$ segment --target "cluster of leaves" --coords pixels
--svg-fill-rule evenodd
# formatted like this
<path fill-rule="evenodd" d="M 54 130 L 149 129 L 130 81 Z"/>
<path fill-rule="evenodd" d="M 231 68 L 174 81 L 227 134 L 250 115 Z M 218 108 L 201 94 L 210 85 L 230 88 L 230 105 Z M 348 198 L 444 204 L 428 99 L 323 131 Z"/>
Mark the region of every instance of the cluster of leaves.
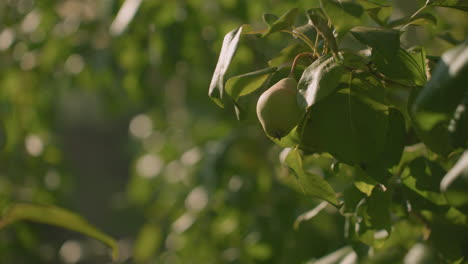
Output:
<path fill-rule="evenodd" d="M 458 263 L 468 259 L 468 209 L 467 187 L 468 171 L 468 42 L 459 42 L 441 56 L 427 56 L 424 46 L 402 47 L 400 39 L 410 25 L 437 24 L 437 18 L 425 11 L 437 6 L 468 11 L 468 5 L 462 1 L 428 1 L 411 16 L 390 20 L 393 8 L 384 1 L 352 1 L 319 0 L 315 6 L 304 13 L 308 21 L 299 26 L 295 25 L 299 13 L 297 8 L 291 9 L 279 17 L 266 13 L 263 18 L 268 28 L 254 31 L 250 25 L 244 25 L 228 33 L 224 38 L 218 62 L 209 87 L 209 95 L 218 106 L 224 107 L 224 92 L 228 95 L 234 106 L 239 120 L 244 117 L 253 101 L 244 99 L 258 96 L 259 91 L 293 72 L 298 80 L 298 103 L 306 112 L 295 128 L 286 136 L 280 139 L 269 138 L 283 149 L 281 160 L 292 172 L 299 188 L 306 194 L 326 201 L 336 207 L 346 219 L 345 232 L 352 249 L 344 248 L 333 253 L 335 262 L 353 253 L 361 259 L 393 261 L 422 253 L 419 259 L 404 259 L 410 263 L 428 263 L 432 261 Z M 269 60 L 266 68 L 232 77 L 225 82 L 224 77 L 243 37 L 262 39 L 280 32 L 290 34 L 296 41 L 280 51 L 277 56 Z M 363 48 L 350 49 L 342 47 L 342 43 L 350 39 L 357 41 Z M 315 173 L 317 167 L 330 172 L 325 175 Z M 304 55 L 312 59 L 295 64 Z M 372 20 L 373 26 L 365 26 L 368 20 Z"/>

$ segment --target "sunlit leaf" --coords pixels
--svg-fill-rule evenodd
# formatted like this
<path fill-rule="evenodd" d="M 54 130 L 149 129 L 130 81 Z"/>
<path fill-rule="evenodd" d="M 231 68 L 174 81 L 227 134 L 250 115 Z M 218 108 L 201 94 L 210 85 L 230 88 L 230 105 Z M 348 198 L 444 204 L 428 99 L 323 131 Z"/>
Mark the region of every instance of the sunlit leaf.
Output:
<path fill-rule="evenodd" d="M 238 44 L 243 30 L 243 26 L 239 28 L 231 31 L 225 35 L 220 53 L 217 64 L 210 83 L 209 90 L 209 95 L 212 100 L 221 107 L 225 106 L 222 101 L 224 89 L 224 76 L 227 71 L 233 57 L 237 49 Z"/>
<path fill-rule="evenodd" d="M 276 20 L 276 21 L 272 22 L 271 17 L 272 19 L 271 15 L 268 19 L 269 23 L 269 27 L 267 31 L 263 34 L 263 38 L 273 33 L 283 30 L 291 28 L 294 24 L 298 11 L 297 7 L 289 10 Z"/>
<path fill-rule="evenodd" d="M 304 171 L 302 157 L 299 150 L 295 149 L 291 149 L 287 155 L 285 159 L 285 164 L 293 171 L 299 182 L 305 194 L 318 198 L 322 199 L 329 202 L 335 206 L 338 206 L 338 202 L 335 193 L 333 189 L 326 180 L 319 176 L 308 172 Z"/>
<path fill-rule="evenodd" d="M 308 108 L 317 102 L 329 95 L 337 89 L 338 85 L 346 70 L 344 67 L 335 62 L 334 58 L 328 54 L 318 59 L 307 68 L 304 71 L 301 78 L 298 83 L 298 88 L 301 95 L 299 102 L 301 107 Z"/>
<path fill-rule="evenodd" d="M 139 232 L 135 244 L 133 251 L 134 251 L 134 258 L 136 262 L 146 261 L 152 257 L 156 253 L 159 248 L 161 241 L 162 237 L 161 231 L 159 225 L 150 223 L 143 226 Z"/>
<path fill-rule="evenodd" d="M 276 67 L 270 67 L 264 69 L 232 77 L 227 81 L 225 87 L 226 93 L 232 97 L 232 99 L 236 101 L 239 97 L 247 95 L 253 92 L 262 87 L 262 86 L 277 69 Z"/>
<path fill-rule="evenodd" d="M 79 232 L 99 240 L 112 248 L 112 256 L 115 261 L 118 257 L 118 247 L 116 241 L 109 236 L 103 233 L 89 223 L 83 218 L 77 214 L 58 207 L 21 203 L 16 203 L 7 208 L 0 221 L 0 230 L 15 222 L 24 220 L 47 224 L 56 226 Z"/>

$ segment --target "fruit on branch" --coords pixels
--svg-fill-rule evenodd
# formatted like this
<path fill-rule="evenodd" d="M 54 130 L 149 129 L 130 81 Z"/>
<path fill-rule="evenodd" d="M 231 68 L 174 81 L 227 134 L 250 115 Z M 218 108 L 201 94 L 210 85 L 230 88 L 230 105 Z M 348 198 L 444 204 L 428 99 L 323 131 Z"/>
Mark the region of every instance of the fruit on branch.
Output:
<path fill-rule="evenodd" d="M 297 102 L 297 95 L 298 93 L 296 80 L 292 78 L 283 78 L 267 90 L 259 97 L 256 110 L 258 118 L 263 128 L 267 135 L 273 138 L 280 139 L 285 136 L 298 124 L 303 112 Z"/>

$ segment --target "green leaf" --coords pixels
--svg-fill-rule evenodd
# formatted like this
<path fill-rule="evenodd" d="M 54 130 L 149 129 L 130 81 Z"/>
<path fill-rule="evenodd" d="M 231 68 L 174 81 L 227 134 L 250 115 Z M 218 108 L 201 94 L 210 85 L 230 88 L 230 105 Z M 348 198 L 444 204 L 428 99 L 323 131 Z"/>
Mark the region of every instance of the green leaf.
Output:
<path fill-rule="evenodd" d="M 440 183 L 440 188 L 442 192 L 444 192 L 447 199 L 451 205 L 461 209 L 463 212 L 468 213 L 468 194 L 466 191 L 468 188 L 468 151 L 465 151 L 456 163 L 444 177 Z"/>
<path fill-rule="evenodd" d="M 463 43 L 463 41 L 461 41 L 455 38 L 451 32 L 444 32 L 439 34 L 438 33 L 437 37 L 444 40 L 449 43 L 455 46 Z"/>
<path fill-rule="evenodd" d="M 354 186 L 361 192 L 368 196 L 371 196 L 372 192 L 375 188 L 375 186 L 379 184 L 376 180 L 370 177 L 365 171 L 360 168 L 356 166 L 354 169 L 355 173 Z"/>
<path fill-rule="evenodd" d="M 291 149 L 287 155 L 285 159 L 285 164 L 293 171 L 299 182 L 305 194 L 325 200 L 334 205 L 334 206 L 338 206 L 338 201 L 335 192 L 328 182 L 321 177 L 317 175 L 304 171 L 302 157 L 299 150 L 295 149 Z"/>
<path fill-rule="evenodd" d="M 386 190 L 385 192 L 382 188 L 375 187 L 372 192 L 371 196 L 367 198 L 367 211 L 369 227 L 377 230 L 384 229 L 390 232 L 391 227 L 390 210 L 391 205 L 392 201 L 390 191 Z"/>
<path fill-rule="evenodd" d="M 388 27 L 394 28 L 395 27 L 411 25 L 429 25 L 427 24 L 437 25 L 437 18 L 431 14 L 429 13 L 420 13 L 415 16 L 409 16 L 401 18 L 391 21 L 388 23 Z"/>
<path fill-rule="evenodd" d="M 318 59 L 307 68 L 304 71 L 298 83 L 298 87 L 301 97 L 299 97 L 299 105 L 304 108 L 309 108 L 314 104 L 334 92 L 337 88 L 340 81 L 346 70 L 344 67 L 336 63 L 334 59 L 331 55 L 325 55 Z"/>
<path fill-rule="evenodd" d="M 159 224 L 148 223 L 143 226 L 139 232 L 134 247 L 133 252 L 133 256 L 136 262 L 140 263 L 141 262 L 148 261 L 157 251 L 162 241 L 162 236 Z"/>
<path fill-rule="evenodd" d="M 372 52 L 380 53 L 384 59 L 387 61 L 394 57 L 400 47 L 399 32 L 398 30 L 390 29 L 367 27 L 359 26 L 354 28 L 350 31 L 353 36 L 359 41 L 368 46 L 372 48 Z"/>
<path fill-rule="evenodd" d="M 268 80 L 272 73 L 276 72 L 277 68 L 275 67 L 270 67 L 264 69 L 236 76 L 230 78 L 226 83 L 225 89 L 227 94 L 231 96 L 234 101 L 237 101 L 239 97 L 247 95 L 253 92 L 262 87 L 264 83 Z"/>
<path fill-rule="evenodd" d="M 457 107 L 454 113 L 453 117 L 450 121 L 449 126 L 449 131 L 451 140 L 454 147 L 468 148 L 468 91 L 464 97 L 462 101 Z"/>
<path fill-rule="evenodd" d="M 323 10 L 319 8 L 314 8 L 307 10 L 306 14 L 309 20 L 309 22 L 316 30 L 322 37 L 324 39 L 325 39 L 330 49 L 335 57 L 336 57 L 338 50 L 338 48 L 335 37 L 332 30 L 329 26 L 328 24 L 328 20 L 323 12 Z"/>
<path fill-rule="evenodd" d="M 93 226 L 80 216 L 72 212 L 58 207 L 37 205 L 24 203 L 16 203 L 7 208 L 0 221 L 0 230 L 15 222 L 24 220 L 47 224 L 56 226 L 79 232 L 81 233 L 99 240 L 112 248 L 112 256 L 115 261 L 118 257 L 118 247 L 116 241 L 109 236 L 103 233 Z"/>
<path fill-rule="evenodd" d="M 346 80 L 346 75 L 345 77 L 346 70 L 343 66 L 335 62 L 335 58 L 328 54 L 321 57 L 304 70 L 302 75 L 298 83 L 298 87 L 299 91 L 302 96 L 300 102 L 304 108 L 310 108 L 315 103 L 326 97 L 335 91 L 338 87 L 339 82 Z"/>
<path fill-rule="evenodd" d="M 291 64 L 297 54 L 308 51 L 308 50 L 298 43 L 295 43 L 288 46 L 281 50 L 279 54 L 274 58 L 268 61 L 268 65 L 271 67 L 279 67 L 284 65 L 288 63 Z"/>
<path fill-rule="evenodd" d="M 364 11 L 363 7 L 359 4 L 354 2 L 348 1 L 323 0 L 320 0 L 321 6 L 324 11 L 326 15 L 331 21 L 334 27 L 339 33 L 343 33 L 356 26 L 362 25 L 364 21 L 363 20 Z"/>
<path fill-rule="evenodd" d="M 209 90 L 209 95 L 212 100 L 220 107 L 224 107 L 222 100 L 224 89 L 224 76 L 227 71 L 232 59 L 235 54 L 243 29 L 243 25 L 239 28 L 231 31 L 225 35 L 220 53 L 216 67 L 210 83 Z"/>
<path fill-rule="evenodd" d="M 464 131 L 467 127 L 462 125 L 466 117 L 466 97 L 468 97 L 468 57 L 468 41 L 443 54 L 441 60 L 436 67 L 431 79 L 424 88 L 421 89 L 416 96 L 411 106 L 410 111 L 411 116 L 418 133 L 426 145 L 432 150 L 440 154 L 445 155 L 450 152 L 455 144 L 450 134 L 454 132 L 455 141 L 462 145 L 468 141 L 468 135 L 464 135 L 456 132 L 458 130 Z"/>
<path fill-rule="evenodd" d="M 299 134 L 297 130 L 298 127 L 297 126 L 291 130 L 288 135 L 285 136 L 279 139 L 277 138 L 270 137 L 270 136 L 266 134 L 266 136 L 276 144 L 281 147 L 286 148 L 294 147 L 298 145 L 299 143 Z"/>
<path fill-rule="evenodd" d="M 322 202 L 314 208 L 304 213 L 303 213 L 297 217 L 294 223 L 294 229 L 298 229 L 301 222 L 307 221 L 313 218 L 317 215 L 324 209 L 327 207 L 328 203 L 325 201 Z"/>
<path fill-rule="evenodd" d="M 318 151 L 328 152 L 341 162 L 360 165 L 362 163 L 370 162 L 381 152 L 386 140 L 386 134 L 388 122 L 388 107 L 374 100 L 351 91 L 355 89 L 352 83 L 349 88 L 341 90 L 318 102 L 311 107 L 310 111 L 309 120 L 303 126 L 303 133 L 300 148 L 311 149 Z"/>
<path fill-rule="evenodd" d="M 388 5 L 386 1 L 380 1 L 380 2 L 364 0 L 360 0 L 359 2 L 363 7 L 366 11 L 369 16 L 378 24 L 381 26 L 386 26 L 388 20 L 392 13 L 393 9 L 392 5 Z"/>
<path fill-rule="evenodd" d="M 428 5 L 437 6 L 452 8 L 461 10 L 466 11 L 468 12 L 468 1 L 466 0 L 430 0 Z"/>
<path fill-rule="evenodd" d="M 447 201 L 445 197 L 440 192 L 440 182 L 442 178 L 445 174 L 445 170 L 438 164 L 423 157 L 418 157 L 410 162 L 407 169 L 403 173 L 401 177 L 403 184 L 420 196 L 436 205 L 447 205 Z"/>
<path fill-rule="evenodd" d="M 275 14 L 266 13 L 264 14 L 263 15 L 263 21 L 269 26 L 271 26 L 274 22 L 278 20 L 278 16 L 274 15 Z"/>
<path fill-rule="evenodd" d="M 346 213 L 354 213 L 359 202 L 364 198 L 365 198 L 364 194 L 354 185 L 350 185 L 349 187 L 344 190 L 343 195 L 344 205 L 343 203 L 342 211 Z"/>
<path fill-rule="evenodd" d="M 289 10 L 276 20 L 276 21 L 272 22 L 271 19 L 271 15 L 268 19 L 269 23 L 269 27 L 267 31 L 261 37 L 265 37 L 273 33 L 278 32 L 282 30 L 288 29 L 292 27 L 294 25 L 296 17 L 298 12 L 298 8 L 294 8 Z"/>
<path fill-rule="evenodd" d="M 372 52 L 372 57 L 378 71 L 385 75 L 387 78 L 403 82 L 409 85 L 417 85 L 421 86 L 425 84 L 427 79 L 426 74 L 425 53 L 424 49 L 409 51 L 399 48 L 394 56 L 388 59 L 382 52 Z"/>
<path fill-rule="evenodd" d="M 375 188 L 371 196 L 361 201 L 356 208 L 356 220 L 354 224 L 355 228 L 355 234 L 360 241 L 370 246 L 377 248 L 382 247 L 387 239 L 388 239 L 390 230 L 386 228 L 387 223 L 385 219 L 389 219 L 389 209 L 391 201 L 387 193 L 377 194 L 377 188 Z"/>
<path fill-rule="evenodd" d="M 390 108 L 389 111 L 388 123 L 385 144 L 383 150 L 383 152 L 378 155 L 377 159 L 372 162 L 378 164 L 384 168 L 389 168 L 396 165 L 400 162 L 405 144 L 406 129 L 405 125 L 405 121 L 403 116 L 400 111 L 399 111 L 394 108 Z"/>

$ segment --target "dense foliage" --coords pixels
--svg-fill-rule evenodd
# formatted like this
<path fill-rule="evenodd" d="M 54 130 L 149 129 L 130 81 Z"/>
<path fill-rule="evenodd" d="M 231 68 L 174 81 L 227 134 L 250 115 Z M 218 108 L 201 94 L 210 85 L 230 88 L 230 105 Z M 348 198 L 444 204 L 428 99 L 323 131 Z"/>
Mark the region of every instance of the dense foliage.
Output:
<path fill-rule="evenodd" d="M 323 200 L 334 206 L 344 218 L 344 236 L 353 249 L 336 251 L 322 263 L 334 263 L 349 257 L 354 262 L 370 261 L 395 263 L 401 261 L 408 263 L 458 263 L 468 260 L 468 210 L 468 113 L 468 41 L 453 41 L 454 47 L 440 55 L 428 56 L 425 47 L 421 45 L 407 47 L 399 41 L 410 25 L 437 24 L 437 18 L 426 11 L 434 6 L 441 6 L 468 11 L 468 6 L 465 2 L 428 1 L 412 15 L 394 20 L 390 19 L 392 7 L 384 1 L 343 2 L 332 0 L 321 0 L 305 12 L 306 22 L 296 26 L 298 8 L 291 9 L 279 17 L 268 13 L 262 15 L 267 29 L 257 30 L 246 24 L 228 33 L 225 37 L 216 68 L 209 89 L 209 96 L 222 108 L 224 93 L 232 99 L 237 117 L 241 119 L 253 102 L 243 100 L 247 95 L 255 97 L 257 90 L 270 86 L 257 100 L 257 115 L 267 137 L 283 149 L 279 160 L 291 170 L 296 187 L 306 194 Z M 265 63 L 267 68 L 229 78 L 224 84 L 224 78 L 242 37 L 268 38 L 274 33 L 289 33 L 296 41 L 286 46 Z M 323 203 L 297 220 L 313 218 L 324 207 Z M 373 26 L 366 26 L 367 19 L 372 19 Z M 357 42 L 350 46 L 350 40 Z M 298 107 L 304 111 L 298 113 Z"/>
<path fill-rule="evenodd" d="M 466 84 L 466 67 L 467 5 L 463 0 L 453 1 L 371 1 L 337 2 L 333 1 L 221 0 L 149 1 L 33 0 L 0 0 L 0 263 L 112 263 L 169 263 L 313 263 L 338 263 L 343 260 L 364 263 L 416 263 L 415 256 L 423 263 L 436 262 L 459 263 L 467 260 L 467 230 L 466 155 Z M 298 82 L 299 104 L 306 114 L 286 137 L 267 139 L 255 113 L 256 101 L 265 88 L 288 76 L 294 59 L 300 53 L 292 72 Z M 225 107 L 222 111 L 205 96 L 208 85 L 213 99 Z"/>

